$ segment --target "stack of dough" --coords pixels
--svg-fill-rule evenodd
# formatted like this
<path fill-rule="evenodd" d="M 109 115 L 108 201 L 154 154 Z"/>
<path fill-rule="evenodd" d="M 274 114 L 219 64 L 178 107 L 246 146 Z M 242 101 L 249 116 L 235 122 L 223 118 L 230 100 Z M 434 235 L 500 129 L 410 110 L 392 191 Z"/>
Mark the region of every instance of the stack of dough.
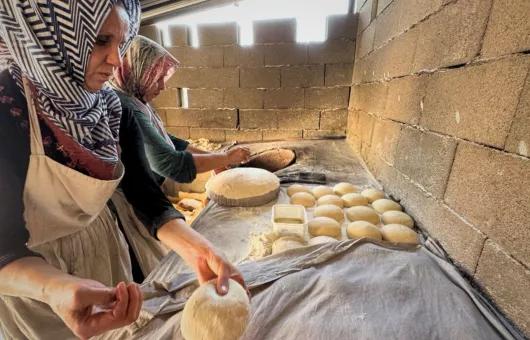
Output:
<path fill-rule="evenodd" d="M 335 205 L 342 209 L 344 205 L 344 204 L 343 200 L 339 197 L 335 195 L 327 195 L 318 199 L 317 204 L 319 206 L 329 204 Z"/>
<path fill-rule="evenodd" d="M 379 240 L 382 240 L 382 234 L 380 230 L 376 226 L 371 223 L 364 221 L 356 221 L 349 224 L 346 231 L 349 238 L 351 239 L 364 237 L 371 238 Z"/>
<path fill-rule="evenodd" d="M 297 192 L 291 196 L 291 204 L 296 205 L 301 205 L 307 208 L 312 208 L 315 204 L 315 200 L 314 196 L 309 193 L 305 192 Z"/>
<path fill-rule="evenodd" d="M 328 195 L 333 195 L 334 193 L 332 189 L 328 187 L 324 186 L 317 186 L 313 188 L 311 192 L 313 195 L 317 200 L 322 197 Z"/>
<path fill-rule="evenodd" d="M 406 243 L 419 244 L 419 238 L 418 234 L 408 227 L 403 225 L 397 224 L 390 224 L 383 226 L 380 230 L 383 236 L 383 239 L 387 241 L 399 243 Z"/>
<path fill-rule="evenodd" d="M 346 215 L 348 219 L 353 222 L 358 221 L 365 221 L 377 225 L 379 222 L 379 216 L 376 211 L 368 207 L 364 206 L 356 206 L 346 210 Z"/>
<path fill-rule="evenodd" d="M 330 204 L 327 204 L 319 206 L 314 210 L 313 215 L 315 217 L 328 217 L 340 222 L 344 220 L 344 214 L 343 210 L 335 205 Z"/>
<path fill-rule="evenodd" d="M 343 196 L 350 193 L 354 193 L 358 191 L 357 190 L 352 184 L 344 182 L 343 182 L 334 186 L 333 190 L 335 194 L 339 196 Z"/>
<path fill-rule="evenodd" d="M 374 201 L 372 204 L 372 208 L 379 213 L 383 214 L 384 213 L 388 211 L 402 211 L 402 206 L 397 203 L 391 200 L 387 199 L 381 199 Z"/>
<path fill-rule="evenodd" d="M 381 199 L 385 198 L 385 194 L 382 192 L 376 189 L 367 189 L 363 191 L 362 192 L 361 194 L 366 197 L 369 201 L 369 203 L 371 203 L 379 199 Z"/>
<path fill-rule="evenodd" d="M 341 235 L 342 231 L 341 226 L 335 219 L 327 217 L 317 217 L 308 223 L 308 230 L 311 235 L 316 236 L 320 236 L 337 237 Z"/>
<path fill-rule="evenodd" d="M 299 192 L 311 193 L 311 191 L 306 187 L 302 185 L 296 184 L 294 184 L 290 186 L 289 187 L 287 190 L 287 193 L 290 197 Z"/>
<path fill-rule="evenodd" d="M 297 237 L 291 236 L 286 236 L 278 239 L 273 243 L 272 248 L 272 254 L 276 254 L 287 250 L 303 247 L 305 242 L 301 239 Z"/>

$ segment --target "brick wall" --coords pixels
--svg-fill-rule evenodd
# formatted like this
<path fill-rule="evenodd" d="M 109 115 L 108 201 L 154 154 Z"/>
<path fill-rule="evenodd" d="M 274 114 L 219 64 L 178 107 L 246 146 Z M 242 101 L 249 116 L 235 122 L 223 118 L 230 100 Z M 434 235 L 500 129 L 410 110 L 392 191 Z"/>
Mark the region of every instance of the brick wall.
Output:
<path fill-rule="evenodd" d="M 359 20 L 355 65 L 348 117 L 348 141 L 362 156 L 369 168 L 387 192 L 400 201 L 421 226 L 440 241 L 453 259 L 476 278 L 504 311 L 530 336 L 530 54 L 530 0 L 358 0 Z"/>
<path fill-rule="evenodd" d="M 327 25 L 327 40 L 323 43 L 296 44 L 296 19 L 264 21 L 254 22 L 254 45 L 241 47 L 238 43 L 238 25 L 234 23 L 198 25 L 199 48 L 189 46 L 189 33 L 186 26 L 169 27 L 169 42 L 165 43 L 166 48 L 181 62 L 181 66 L 167 84 L 168 88 L 154 102 L 170 131 L 183 138 L 207 138 L 214 141 L 251 141 L 307 138 L 346 137 L 349 98 L 352 80 L 357 20 L 357 15 L 330 15 Z M 144 26 L 140 33 L 160 42 L 160 33 L 155 26 Z M 182 88 L 187 88 L 188 108 L 182 107 Z"/>

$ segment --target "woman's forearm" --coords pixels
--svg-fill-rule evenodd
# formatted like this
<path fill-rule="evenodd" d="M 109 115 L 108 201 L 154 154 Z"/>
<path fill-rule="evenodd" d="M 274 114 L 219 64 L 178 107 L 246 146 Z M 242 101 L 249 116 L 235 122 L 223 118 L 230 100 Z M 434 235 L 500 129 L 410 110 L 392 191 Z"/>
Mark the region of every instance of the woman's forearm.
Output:
<path fill-rule="evenodd" d="M 193 154 L 194 163 L 197 173 L 202 173 L 216 169 L 226 167 L 229 163 L 229 159 L 227 153 L 218 153 L 220 154 L 213 153 L 208 154 Z"/>
<path fill-rule="evenodd" d="M 196 154 L 213 154 L 212 152 L 206 151 L 196 147 L 190 144 L 186 147 L 186 150 L 195 155 Z"/>

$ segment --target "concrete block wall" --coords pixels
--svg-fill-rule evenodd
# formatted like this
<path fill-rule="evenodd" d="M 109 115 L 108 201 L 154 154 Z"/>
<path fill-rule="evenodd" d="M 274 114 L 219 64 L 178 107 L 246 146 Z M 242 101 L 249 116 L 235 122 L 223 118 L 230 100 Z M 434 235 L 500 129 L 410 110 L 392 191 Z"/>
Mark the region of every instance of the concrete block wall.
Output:
<path fill-rule="evenodd" d="M 163 45 L 182 63 L 176 73 L 167 84 L 168 89 L 162 92 L 153 104 L 164 119 L 168 130 L 183 138 L 207 138 L 214 141 L 248 141 L 298 139 L 302 138 L 311 139 L 346 136 L 349 97 L 352 81 L 356 40 L 357 14 L 331 15 L 327 21 L 327 41 L 320 43 L 296 43 L 296 19 L 260 21 L 254 22 L 254 44 L 250 46 L 239 46 L 237 23 L 198 25 L 199 48 L 190 46 L 189 31 L 185 26 L 174 26 L 169 28 L 169 41 Z M 160 42 L 160 33 L 155 26 L 144 26 L 140 32 Z M 187 89 L 187 108 L 182 98 L 182 89 Z"/>
<path fill-rule="evenodd" d="M 357 0 L 359 18 L 355 64 L 348 116 L 348 142 L 360 153 L 367 166 L 389 194 L 402 203 L 406 210 L 432 236 L 440 241 L 454 261 L 462 268 L 472 274 L 508 316 L 530 336 L 530 35 L 530 0 Z"/>

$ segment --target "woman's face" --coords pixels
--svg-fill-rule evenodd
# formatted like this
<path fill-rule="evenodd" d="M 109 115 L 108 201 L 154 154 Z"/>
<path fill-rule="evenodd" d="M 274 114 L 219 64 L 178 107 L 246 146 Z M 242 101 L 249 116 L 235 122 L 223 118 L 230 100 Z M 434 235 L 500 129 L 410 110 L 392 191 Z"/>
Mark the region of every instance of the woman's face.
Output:
<path fill-rule="evenodd" d="M 161 77 L 158 81 L 153 84 L 146 92 L 143 99 L 146 103 L 151 101 L 159 95 L 160 91 L 164 90 L 165 88 L 164 77 Z"/>
<path fill-rule="evenodd" d="M 125 41 L 127 36 L 129 19 L 126 9 L 120 4 L 116 4 L 112 9 L 106 20 L 103 24 L 96 38 L 95 44 L 91 54 L 85 74 L 85 79 L 84 86 L 87 91 L 94 92 L 101 90 L 105 82 L 109 80 L 113 73 L 114 69 L 121 65 L 121 60 L 120 49 Z"/>

